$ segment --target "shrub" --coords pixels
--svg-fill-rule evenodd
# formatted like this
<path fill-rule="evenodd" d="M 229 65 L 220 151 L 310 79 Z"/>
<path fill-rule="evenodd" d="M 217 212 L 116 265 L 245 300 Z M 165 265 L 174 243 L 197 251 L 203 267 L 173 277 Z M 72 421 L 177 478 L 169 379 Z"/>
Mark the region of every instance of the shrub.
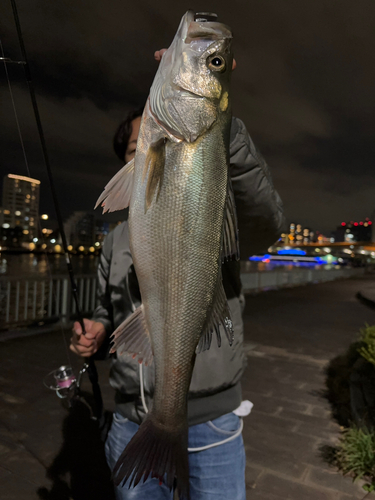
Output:
<path fill-rule="evenodd" d="M 365 328 L 360 330 L 360 340 L 362 344 L 358 351 L 367 361 L 375 365 L 375 325 L 371 326 L 366 324 Z"/>
<path fill-rule="evenodd" d="M 336 451 L 336 463 L 340 470 L 345 474 L 352 475 L 355 480 L 364 479 L 369 482 L 363 487 L 367 491 L 373 491 L 375 488 L 375 433 L 369 429 L 352 426 L 344 430 L 338 447 Z"/>

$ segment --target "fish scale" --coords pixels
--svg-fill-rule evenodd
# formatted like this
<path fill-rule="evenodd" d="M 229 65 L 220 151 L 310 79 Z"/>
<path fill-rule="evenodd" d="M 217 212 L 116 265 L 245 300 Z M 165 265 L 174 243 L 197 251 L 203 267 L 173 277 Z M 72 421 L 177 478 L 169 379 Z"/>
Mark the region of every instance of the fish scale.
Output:
<path fill-rule="evenodd" d="M 119 348 L 142 362 L 155 364 L 155 385 L 152 406 L 144 421 L 119 458 L 113 471 L 115 484 L 129 482 L 133 486 L 150 475 L 164 481 L 169 487 L 176 486 L 182 498 L 189 498 L 187 397 L 197 351 L 209 349 L 214 331 L 220 346 L 220 324 L 231 345 L 233 332 L 221 275 L 221 259 L 238 255 L 237 227 L 233 195 L 229 177 L 229 141 L 231 117 L 229 86 L 233 58 L 231 50 L 231 32 L 225 25 L 215 22 L 195 22 L 193 13 L 189 10 L 182 19 L 174 40 L 164 55 L 157 71 L 142 118 L 135 159 L 116 174 L 98 200 L 109 211 L 129 207 L 129 243 L 143 304 L 115 330 L 112 352 Z"/>

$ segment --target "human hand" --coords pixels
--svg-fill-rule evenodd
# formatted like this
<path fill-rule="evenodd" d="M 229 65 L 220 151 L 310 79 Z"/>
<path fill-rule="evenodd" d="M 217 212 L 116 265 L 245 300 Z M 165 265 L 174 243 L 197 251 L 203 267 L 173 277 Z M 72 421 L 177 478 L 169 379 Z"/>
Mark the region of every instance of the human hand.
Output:
<path fill-rule="evenodd" d="M 105 339 L 106 333 L 104 325 L 100 322 L 96 322 L 85 318 L 84 323 L 86 334 L 83 336 L 81 326 L 79 322 L 74 322 L 73 335 L 71 339 L 70 350 L 80 356 L 89 357 L 95 354 Z"/>
<path fill-rule="evenodd" d="M 157 51 L 155 51 L 154 56 L 155 60 L 159 62 L 161 61 L 163 55 L 167 50 L 168 49 L 164 48 Z M 235 59 L 233 59 L 232 67 L 232 71 L 236 68 L 237 64 Z"/>

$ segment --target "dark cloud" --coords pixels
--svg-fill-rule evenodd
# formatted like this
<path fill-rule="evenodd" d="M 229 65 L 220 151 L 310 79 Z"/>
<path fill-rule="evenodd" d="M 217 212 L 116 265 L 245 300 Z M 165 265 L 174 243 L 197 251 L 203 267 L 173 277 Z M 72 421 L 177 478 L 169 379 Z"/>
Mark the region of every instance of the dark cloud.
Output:
<path fill-rule="evenodd" d="M 362 0 L 360 4 L 347 0 L 263 0 L 259 2 L 205 1 L 204 9 L 216 11 L 224 22 L 233 28 L 238 68 L 234 74 L 232 91 L 235 114 L 243 119 L 255 141 L 270 164 L 275 184 L 283 199 L 287 217 L 328 232 L 342 220 L 368 217 L 374 208 L 375 174 L 372 167 L 375 155 L 374 137 L 375 119 L 375 70 L 372 62 L 375 45 L 375 5 L 373 0 Z M 111 149 L 113 132 L 128 108 L 144 104 L 157 66 L 152 57 L 154 50 L 168 45 L 186 8 L 183 2 L 164 2 L 162 6 L 148 0 L 132 3 L 115 0 L 105 3 L 95 0 L 54 2 L 18 0 L 19 13 L 33 74 L 48 147 L 65 216 L 74 210 L 91 208 L 102 187 L 120 166 Z M 53 211 L 22 67 L 8 66 L 31 172 L 42 181 L 42 209 Z M 10 172 L 25 174 L 25 168 L 3 67 L 0 72 L 3 84 L 1 92 L 3 133 L 0 138 L 2 176 Z M 3 4 L 1 38 L 7 55 L 17 59 L 21 58 L 10 6 Z M 202 5 L 192 5 L 199 10 Z"/>

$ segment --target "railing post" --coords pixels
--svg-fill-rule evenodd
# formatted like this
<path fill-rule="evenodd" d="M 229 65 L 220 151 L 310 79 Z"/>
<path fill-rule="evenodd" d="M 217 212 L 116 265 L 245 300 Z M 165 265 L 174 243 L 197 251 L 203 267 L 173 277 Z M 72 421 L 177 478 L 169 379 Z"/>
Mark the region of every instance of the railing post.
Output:
<path fill-rule="evenodd" d="M 63 279 L 62 294 L 61 315 L 61 319 L 63 324 L 66 324 L 68 321 L 68 303 L 69 295 L 68 290 L 69 292 L 69 286 L 68 279 Z"/>

